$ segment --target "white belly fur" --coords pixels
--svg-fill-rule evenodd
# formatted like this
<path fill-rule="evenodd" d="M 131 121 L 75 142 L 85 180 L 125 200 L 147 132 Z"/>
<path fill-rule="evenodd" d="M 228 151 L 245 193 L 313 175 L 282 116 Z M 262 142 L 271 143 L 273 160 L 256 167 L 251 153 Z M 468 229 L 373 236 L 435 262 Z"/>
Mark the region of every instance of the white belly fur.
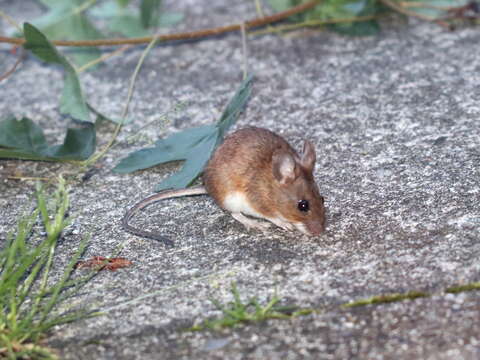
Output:
<path fill-rule="evenodd" d="M 223 203 L 223 207 L 227 210 L 233 213 L 244 213 L 242 214 L 260 218 L 266 218 L 251 207 L 249 200 L 246 199 L 245 195 L 239 192 L 235 192 L 226 196 Z"/>

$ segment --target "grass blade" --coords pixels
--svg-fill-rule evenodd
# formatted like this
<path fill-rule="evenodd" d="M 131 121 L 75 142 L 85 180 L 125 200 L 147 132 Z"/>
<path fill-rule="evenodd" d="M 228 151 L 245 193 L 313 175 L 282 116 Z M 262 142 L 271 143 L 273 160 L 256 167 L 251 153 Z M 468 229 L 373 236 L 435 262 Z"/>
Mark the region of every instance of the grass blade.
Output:
<path fill-rule="evenodd" d="M 0 253 L 0 359 L 50 359 L 57 358 L 46 348 L 42 347 L 37 344 L 46 331 L 57 325 L 101 314 L 87 308 L 79 310 L 72 307 L 56 311 L 65 299 L 72 296 L 94 276 L 95 272 L 76 279 L 72 279 L 75 264 L 83 254 L 90 238 L 86 236 L 81 242 L 77 250 L 65 269 L 59 281 L 49 286 L 57 242 L 63 229 L 67 226 L 69 220 L 65 217 L 69 204 L 68 196 L 63 179 L 60 178 L 58 186 L 53 198 L 47 198 L 44 194 L 41 186 L 37 186 L 36 196 L 37 200 L 37 209 L 29 216 L 18 220 L 16 235 L 12 231 L 7 237 L 7 243 Z M 28 244 L 27 240 L 31 235 L 33 226 L 40 213 L 48 235 L 36 245 Z M 49 209 L 53 209 L 53 213 L 49 214 Z M 48 206 L 53 199 L 53 206 Z"/>

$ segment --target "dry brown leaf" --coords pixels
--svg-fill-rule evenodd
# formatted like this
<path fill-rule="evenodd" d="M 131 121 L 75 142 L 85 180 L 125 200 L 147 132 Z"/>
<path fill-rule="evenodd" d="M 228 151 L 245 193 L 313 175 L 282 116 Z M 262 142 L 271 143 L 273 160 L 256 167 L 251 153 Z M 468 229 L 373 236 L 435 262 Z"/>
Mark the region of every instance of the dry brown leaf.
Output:
<path fill-rule="evenodd" d="M 76 263 L 75 268 L 80 269 L 94 269 L 99 271 L 104 270 L 116 271 L 117 269 L 130 266 L 132 263 L 131 261 L 125 258 L 118 257 L 114 258 L 108 258 L 101 256 L 95 256 L 90 259 L 85 261 L 80 261 Z"/>

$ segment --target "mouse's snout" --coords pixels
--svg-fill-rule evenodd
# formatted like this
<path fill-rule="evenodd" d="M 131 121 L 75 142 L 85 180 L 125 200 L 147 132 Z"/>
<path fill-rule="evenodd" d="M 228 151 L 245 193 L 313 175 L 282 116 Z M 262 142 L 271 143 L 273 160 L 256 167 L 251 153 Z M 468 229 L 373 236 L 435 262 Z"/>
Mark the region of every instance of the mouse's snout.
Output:
<path fill-rule="evenodd" d="M 306 226 L 309 230 L 313 237 L 319 235 L 325 231 L 325 219 L 323 218 L 317 221 L 314 221 L 310 223 Z"/>
<path fill-rule="evenodd" d="M 323 217 L 321 218 L 316 220 L 312 220 L 301 223 L 296 223 L 295 226 L 299 231 L 306 235 L 311 236 L 317 236 L 321 234 L 325 231 L 325 218 Z"/>
<path fill-rule="evenodd" d="M 306 229 L 310 234 L 312 236 L 317 236 L 325 231 L 326 223 L 326 213 L 324 204 L 324 200 L 323 196 L 319 196 L 320 201 L 315 204 L 317 205 L 313 208 L 309 218 L 307 218 L 304 224 Z"/>

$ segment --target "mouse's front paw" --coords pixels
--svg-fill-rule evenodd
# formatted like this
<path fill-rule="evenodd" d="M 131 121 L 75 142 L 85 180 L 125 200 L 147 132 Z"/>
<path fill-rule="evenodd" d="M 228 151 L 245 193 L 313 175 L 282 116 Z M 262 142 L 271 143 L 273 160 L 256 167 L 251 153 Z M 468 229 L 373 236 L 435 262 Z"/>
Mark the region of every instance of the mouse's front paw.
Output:
<path fill-rule="evenodd" d="M 245 216 L 241 213 L 231 213 L 232 217 L 243 224 L 248 230 L 252 229 L 265 230 L 269 228 L 270 224 L 266 222 L 254 220 Z"/>
<path fill-rule="evenodd" d="M 290 223 L 280 218 L 269 218 L 268 220 L 275 224 L 277 226 L 287 231 L 292 231 L 294 230 L 294 226 Z"/>

